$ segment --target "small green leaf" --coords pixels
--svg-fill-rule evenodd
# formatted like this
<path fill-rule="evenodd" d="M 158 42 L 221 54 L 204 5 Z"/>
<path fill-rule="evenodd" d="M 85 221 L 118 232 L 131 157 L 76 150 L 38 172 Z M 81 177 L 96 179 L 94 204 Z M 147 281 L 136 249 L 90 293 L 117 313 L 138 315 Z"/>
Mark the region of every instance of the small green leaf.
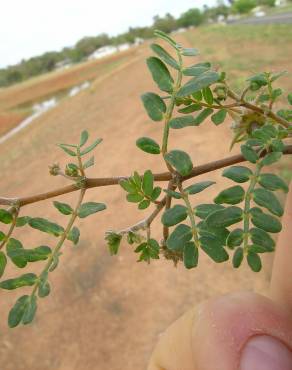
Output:
<path fill-rule="evenodd" d="M 34 285 L 37 280 L 37 276 L 35 274 L 31 273 L 26 273 L 28 274 L 24 274 L 16 278 L 12 279 L 10 279 L 0 282 L 0 288 L 8 290 L 13 290 L 20 287 L 26 286 L 30 286 Z"/>
<path fill-rule="evenodd" d="M 172 129 L 180 129 L 186 127 L 192 126 L 196 126 L 194 117 L 190 115 L 187 116 L 177 117 L 170 120 L 169 125 Z"/>
<path fill-rule="evenodd" d="M 260 257 L 255 253 L 253 252 L 248 252 L 247 259 L 248 264 L 252 270 L 252 271 L 257 272 L 259 272 L 261 270 L 262 266 Z"/>
<path fill-rule="evenodd" d="M 244 251 L 243 248 L 239 247 L 235 250 L 233 257 L 232 262 L 234 268 L 239 268 L 243 260 L 244 255 Z"/>
<path fill-rule="evenodd" d="M 282 226 L 279 220 L 272 216 L 264 213 L 262 212 L 253 212 L 252 215 L 252 223 L 257 227 L 271 233 L 277 233 L 281 231 L 282 227 Z"/>
<path fill-rule="evenodd" d="M 86 143 L 89 137 L 88 131 L 84 130 L 85 131 L 82 131 L 80 138 L 80 144 L 79 144 L 81 148 Z"/>
<path fill-rule="evenodd" d="M 43 298 L 49 295 L 51 290 L 49 282 L 46 280 L 42 281 L 41 281 L 38 288 L 38 296 L 41 298 Z"/>
<path fill-rule="evenodd" d="M 244 158 L 248 161 L 252 163 L 256 163 L 259 158 L 258 154 L 257 153 L 254 149 L 249 146 L 245 145 L 241 145 L 241 152 Z"/>
<path fill-rule="evenodd" d="M 220 244 L 222 245 L 226 245 L 226 241 L 229 234 L 229 230 L 223 227 L 211 227 L 206 224 L 206 222 L 202 221 L 197 224 L 197 228 L 199 232 L 200 236 L 215 236 Z"/>
<path fill-rule="evenodd" d="M 74 226 L 70 231 L 68 235 L 67 240 L 72 241 L 74 245 L 77 245 L 79 241 L 80 236 L 80 232 L 78 228 Z"/>
<path fill-rule="evenodd" d="M 75 153 L 77 152 L 75 152 L 72 150 L 68 148 L 66 144 L 58 144 L 58 145 L 64 152 L 73 157 L 78 155 Z"/>
<path fill-rule="evenodd" d="M 190 269 L 198 266 L 198 257 L 199 253 L 198 252 L 198 248 L 195 246 L 194 242 L 187 242 L 184 248 L 183 255 L 184 266 L 188 269 Z"/>
<path fill-rule="evenodd" d="M 142 189 L 145 195 L 151 197 L 153 191 L 154 177 L 151 171 L 152 170 L 146 170 L 143 176 L 142 185 Z"/>
<path fill-rule="evenodd" d="M 49 255 L 52 253 L 51 249 L 47 246 L 40 246 L 33 249 L 25 249 L 23 250 L 25 258 L 26 258 L 27 262 L 35 262 L 48 259 Z"/>
<path fill-rule="evenodd" d="M 207 104 L 212 105 L 214 100 L 213 94 L 211 89 L 208 87 L 202 89 L 202 93 L 205 101 Z"/>
<path fill-rule="evenodd" d="M 186 76 L 192 76 L 196 77 L 204 73 L 210 69 L 210 67 L 202 66 L 198 66 L 194 65 L 196 66 L 188 67 L 183 69 L 183 74 Z"/>
<path fill-rule="evenodd" d="M 59 212 L 65 215 L 69 215 L 73 213 L 73 210 L 70 205 L 56 201 L 54 201 L 53 204 L 58 211 L 59 209 Z"/>
<path fill-rule="evenodd" d="M 290 105 L 292 105 L 292 93 L 289 93 L 287 97 L 287 99 Z"/>
<path fill-rule="evenodd" d="M 185 56 L 195 56 L 199 55 L 199 53 L 198 49 L 192 48 L 183 48 L 181 52 L 182 55 Z"/>
<path fill-rule="evenodd" d="M 231 231 L 227 239 L 227 243 L 228 247 L 232 249 L 237 246 L 239 246 L 242 244 L 244 235 L 243 230 L 238 228 Z"/>
<path fill-rule="evenodd" d="M 143 200 L 139 203 L 138 208 L 138 209 L 142 210 L 148 208 L 150 206 L 151 202 L 151 201 L 146 199 L 144 200 Z"/>
<path fill-rule="evenodd" d="M 50 266 L 49 271 L 50 272 L 54 271 L 58 266 L 59 262 L 59 257 L 63 254 L 60 252 L 58 253 L 53 255 L 53 259 Z"/>
<path fill-rule="evenodd" d="M 203 88 L 207 87 L 216 82 L 219 80 L 220 76 L 217 72 L 209 70 L 205 72 L 196 77 L 187 83 L 178 91 L 177 96 L 178 97 L 184 97 L 192 94 L 203 89 Z"/>
<path fill-rule="evenodd" d="M 179 223 L 187 218 L 187 208 L 184 206 L 180 205 L 176 205 L 171 208 L 165 211 L 163 215 L 162 216 L 161 220 L 164 226 L 173 226 Z"/>
<path fill-rule="evenodd" d="M 160 30 L 154 30 L 154 34 L 155 36 L 160 38 L 167 42 L 168 43 L 176 49 L 178 50 L 178 46 L 176 42 L 164 32 Z"/>
<path fill-rule="evenodd" d="M 228 168 L 227 168 L 223 171 L 222 176 L 230 179 L 238 183 L 243 183 L 249 181 L 251 176 L 252 176 L 252 172 L 249 168 L 242 166 L 233 166 Z"/>
<path fill-rule="evenodd" d="M 31 227 L 55 236 L 59 236 L 64 232 L 64 228 L 61 226 L 55 223 L 51 222 L 46 219 L 40 218 L 32 218 L 29 220 L 29 224 Z"/>
<path fill-rule="evenodd" d="M 7 259 L 5 254 L 1 251 L 0 252 L 0 279 L 3 276 L 7 262 Z"/>
<path fill-rule="evenodd" d="M 271 152 L 273 153 L 268 153 L 262 160 L 261 162 L 262 166 L 270 165 L 276 162 L 281 158 L 282 154 L 282 152 Z"/>
<path fill-rule="evenodd" d="M 279 190 L 283 190 L 286 194 L 289 190 L 287 184 L 278 176 L 274 174 L 261 174 L 258 180 L 259 184 L 265 188 L 272 191 Z"/>
<path fill-rule="evenodd" d="M 162 189 L 159 187 L 155 187 L 153 190 L 152 195 L 151 193 L 151 198 L 153 201 L 158 200 L 156 199 L 160 196 Z"/>
<path fill-rule="evenodd" d="M 206 108 L 201 112 L 194 118 L 194 122 L 195 122 L 194 126 L 200 125 L 207 117 L 213 113 L 213 109 L 209 108 Z"/>
<path fill-rule="evenodd" d="M 200 241 L 201 247 L 208 256 L 217 263 L 220 263 L 228 260 L 229 259 L 229 255 L 218 241 L 218 239 L 214 236 L 208 235 L 210 236 L 203 236 L 199 239 Z"/>
<path fill-rule="evenodd" d="M 16 220 L 16 227 L 22 227 L 29 223 L 30 217 L 28 216 L 24 216 L 22 217 L 18 217 Z"/>
<path fill-rule="evenodd" d="M 156 53 L 164 62 L 172 67 L 177 70 L 181 69 L 180 68 L 180 67 L 176 60 L 163 48 L 160 45 L 156 44 L 151 44 L 150 46 L 154 53 Z"/>
<path fill-rule="evenodd" d="M 5 224 L 9 224 L 13 221 L 13 217 L 11 213 L 4 209 L 0 209 L 0 222 L 4 223 Z"/>
<path fill-rule="evenodd" d="M 126 180 L 120 180 L 120 182 L 119 183 L 122 188 L 126 191 L 130 193 L 136 193 L 137 191 L 137 190 L 136 186 L 131 183 L 133 182 L 129 182 L 131 181 L 124 179 Z"/>
<path fill-rule="evenodd" d="M 186 189 L 185 187 L 185 192 L 186 192 L 192 195 L 195 194 L 196 194 L 204 190 L 214 184 L 216 183 L 213 181 L 203 181 L 189 186 Z"/>
<path fill-rule="evenodd" d="M 250 231 L 250 236 L 253 243 L 262 247 L 268 252 L 269 252 L 273 251 L 275 247 L 275 243 L 268 233 L 261 229 L 257 228 L 252 228 Z"/>
<path fill-rule="evenodd" d="M 16 266 L 20 268 L 24 268 L 27 264 L 27 261 L 25 255 L 23 246 L 20 241 L 17 240 L 13 238 L 10 238 L 6 246 L 7 255 Z"/>
<path fill-rule="evenodd" d="M 35 316 L 37 308 L 37 297 L 34 295 L 32 295 L 29 300 L 28 300 L 23 314 L 22 321 L 23 324 L 26 325 L 32 322 Z"/>
<path fill-rule="evenodd" d="M 112 231 L 110 231 L 106 233 L 105 239 L 107 242 L 109 249 L 111 255 L 116 255 L 118 252 L 122 238 L 122 235 L 119 234 Z"/>
<path fill-rule="evenodd" d="M 212 213 L 216 211 L 224 209 L 225 208 L 221 205 L 215 204 L 202 204 L 197 206 L 196 206 L 194 210 L 195 215 L 202 219 L 204 219 L 210 215 Z"/>
<path fill-rule="evenodd" d="M 83 203 L 79 208 L 77 213 L 79 218 L 84 218 L 92 214 L 102 211 L 106 209 L 106 205 L 102 203 L 90 202 L 86 202 L 88 203 Z"/>
<path fill-rule="evenodd" d="M 202 106 L 199 104 L 193 104 L 189 105 L 185 107 L 178 110 L 179 113 L 186 114 L 192 113 L 196 111 L 198 111 L 202 109 Z"/>
<path fill-rule="evenodd" d="M 166 246 L 170 249 L 174 251 L 183 251 L 184 247 L 185 247 L 186 243 L 192 239 L 192 230 L 190 226 L 183 224 L 179 224 L 170 235 L 167 240 L 166 242 Z"/>
<path fill-rule="evenodd" d="M 103 139 L 99 138 L 97 139 L 89 146 L 82 151 L 80 153 L 81 157 L 82 156 L 92 151 L 96 146 L 102 142 L 102 140 Z"/>
<path fill-rule="evenodd" d="M 167 92 L 172 92 L 173 88 L 173 84 L 174 82 L 165 64 L 159 59 L 155 57 L 151 57 L 146 60 L 146 62 L 148 67 L 151 73 L 153 79 L 161 90 Z"/>
<path fill-rule="evenodd" d="M 159 95 L 152 93 L 148 92 L 141 96 L 142 101 L 145 109 L 147 112 L 149 117 L 154 121 L 159 121 L 163 120 L 164 116 L 164 114 L 166 111 L 166 106 L 164 102 Z"/>
<path fill-rule="evenodd" d="M 128 201 L 133 203 L 137 203 L 141 202 L 144 198 L 144 195 L 140 194 L 128 194 L 127 197 L 126 197 Z"/>
<path fill-rule="evenodd" d="M 140 137 L 136 142 L 137 147 L 144 151 L 144 152 L 152 154 L 160 154 L 160 148 L 158 143 L 152 139 L 147 137 Z"/>
<path fill-rule="evenodd" d="M 163 191 L 168 195 L 176 199 L 182 199 L 182 198 L 181 194 L 175 191 L 166 189 Z"/>
<path fill-rule="evenodd" d="M 253 195 L 253 199 L 256 204 L 260 206 L 264 207 L 270 211 L 272 213 L 278 216 L 282 216 L 284 212 L 284 211 L 279 201 L 275 195 L 270 191 L 265 189 L 259 188 L 254 190 Z"/>
<path fill-rule="evenodd" d="M 215 203 L 218 204 L 226 203 L 227 204 L 232 204 L 232 205 L 240 203 L 244 198 L 245 193 L 244 189 L 241 186 L 237 185 L 232 187 L 231 187 L 220 192 L 214 200 Z"/>
<path fill-rule="evenodd" d="M 21 321 L 25 311 L 27 305 L 30 299 L 31 298 L 27 295 L 26 295 L 19 297 L 12 309 L 10 310 L 8 318 L 8 324 L 10 328 L 14 328 L 14 327 L 18 326 Z"/>
<path fill-rule="evenodd" d="M 85 163 L 84 162 L 83 169 L 86 169 L 94 165 L 94 156 L 90 157 Z"/>
<path fill-rule="evenodd" d="M 3 241 L 6 237 L 6 236 L 1 230 L 0 232 L 0 241 Z"/>
<path fill-rule="evenodd" d="M 211 116 L 211 118 L 212 122 L 216 125 L 218 125 L 222 124 L 225 120 L 227 114 L 227 110 L 225 109 L 221 109 L 219 110 Z"/>
<path fill-rule="evenodd" d="M 185 176 L 189 175 L 193 168 L 193 165 L 190 157 L 186 152 L 179 150 L 173 150 L 169 152 L 164 156 L 164 157 L 167 162 L 175 168 L 180 175 Z"/>
<path fill-rule="evenodd" d="M 234 206 L 213 212 L 206 218 L 206 222 L 208 226 L 213 227 L 227 227 L 233 224 L 237 223 L 242 220 L 243 216 L 243 212 L 242 211 L 239 207 Z"/>

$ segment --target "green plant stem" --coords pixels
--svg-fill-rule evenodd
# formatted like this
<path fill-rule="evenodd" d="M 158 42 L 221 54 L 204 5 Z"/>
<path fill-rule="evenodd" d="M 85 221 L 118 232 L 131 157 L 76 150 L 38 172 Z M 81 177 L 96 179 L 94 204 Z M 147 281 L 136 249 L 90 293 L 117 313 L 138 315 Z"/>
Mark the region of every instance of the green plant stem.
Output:
<path fill-rule="evenodd" d="M 52 253 L 48 259 L 46 264 L 43 270 L 40 275 L 41 276 L 49 272 L 50 267 L 55 257 L 59 252 L 62 247 L 64 242 L 67 238 L 70 231 L 77 217 L 78 211 L 79 208 L 82 203 L 86 190 L 87 189 L 81 189 L 79 196 L 79 198 L 75 208 L 72 214 L 65 230 L 61 235 L 59 240 L 57 244 Z M 40 282 L 40 280 L 38 280 L 35 285 L 34 287 L 31 295 L 35 295 L 35 294 Z"/>
<path fill-rule="evenodd" d="M 13 219 L 8 232 L 4 239 L 0 245 L 0 250 L 4 247 L 10 238 L 14 230 L 16 225 L 16 221 L 19 213 L 19 209 L 17 209 L 14 214 Z"/>
<path fill-rule="evenodd" d="M 247 254 L 248 250 L 249 232 L 249 225 L 250 217 L 249 210 L 250 212 L 251 195 L 257 183 L 259 174 L 260 174 L 261 168 L 262 168 L 260 159 L 259 159 L 256 164 L 256 168 L 254 173 L 251 179 L 250 184 L 245 194 L 244 208 L 244 212 L 243 215 L 244 215 L 243 244 L 244 253 Z"/>
<path fill-rule="evenodd" d="M 194 214 L 191 203 L 190 202 L 188 193 L 184 191 L 184 190 L 181 183 L 177 185 L 185 204 L 187 208 L 188 215 L 191 223 L 192 232 L 195 244 L 198 249 L 200 246 L 200 244 L 197 229 Z"/>

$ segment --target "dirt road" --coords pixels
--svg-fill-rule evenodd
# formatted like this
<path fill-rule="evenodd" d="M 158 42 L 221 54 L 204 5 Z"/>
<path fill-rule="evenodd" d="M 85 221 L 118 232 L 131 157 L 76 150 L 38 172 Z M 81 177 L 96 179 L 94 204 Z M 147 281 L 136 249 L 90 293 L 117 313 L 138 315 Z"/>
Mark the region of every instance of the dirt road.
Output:
<path fill-rule="evenodd" d="M 105 230 L 123 228 L 131 225 L 147 214 L 136 210 L 136 206 L 125 202 L 125 194 L 117 186 L 88 191 L 85 199 L 106 202 L 108 210 L 79 223 L 82 235 L 80 246 L 74 248 L 68 244 L 64 249 L 60 267 L 51 274 L 52 294 L 40 302 L 36 321 L 31 326 L 8 330 L 6 320 L 8 311 L 17 297 L 25 293 L 0 291 L 0 349 L 1 369 L 6 370 L 131 370 L 144 369 L 158 335 L 175 319 L 191 306 L 213 296 L 240 289 L 256 289 L 261 292 L 266 291 L 271 259 L 265 259 L 265 269 L 259 274 L 252 273 L 246 266 L 235 272 L 228 263 L 216 265 L 201 253 L 199 268 L 187 272 L 182 266 L 174 268 L 169 262 L 161 260 L 148 265 L 135 262 L 136 258 L 129 245 L 123 245 L 119 256 L 110 258 L 103 239 Z M 49 177 L 47 166 L 54 162 L 65 163 L 65 155 L 55 147 L 56 142 L 77 142 L 81 129 L 89 129 L 92 138 L 102 137 L 105 141 L 96 151 L 96 166 L 88 172 L 91 176 L 124 175 L 149 168 L 156 170 L 165 170 L 164 165 L 157 157 L 145 154 L 134 147 L 136 138 L 149 135 L 160 142 L 162 130 L 161 123 L 153 123 L 148 120 L 139 100 L 140 93 L 153 90 L 153 85 L 147 72 L 144 60 L 149 51 L 143 46 L 139 59 L 121 69 L 110 77 L 96 83 L 94 88 L 65 101 L 53 110 L 47 113 L 26 129 L 0 147 L 1 196 L 27 195 L 58 187 L 65 180 Z M 215 129 L 209 121 L 200 128 L 189 128 L 171 133 L 170 147 L 184 149 L 193 156 L 196 165 L 228 155 L 226 143 L 230 138 L 228 124 Z M 59 216 L 49 201 L 25 207 L 22 215 L 40 215 L 56 219 L 65 224 L 65 216 Z M 50 238 L 27 228 L 18 231 L 18 236 L 27 247 L 43 244 L 53 245 Z M 218 192 L 223 181 L 218 171 L 208 176 L 201 176 L 200 179 L 210 178 L 218 182 L 210 191 L 198 195 L 198 202 L 207 201 Z M 76 196 L 70 195 L 61 198 L 67 202 L 74 203 Z M 14 276 L 20 272 L 10 266 L 7 276 Z M 154 231 L 155 236 L 160 235 L 160 228 L 157 224 Z"/>

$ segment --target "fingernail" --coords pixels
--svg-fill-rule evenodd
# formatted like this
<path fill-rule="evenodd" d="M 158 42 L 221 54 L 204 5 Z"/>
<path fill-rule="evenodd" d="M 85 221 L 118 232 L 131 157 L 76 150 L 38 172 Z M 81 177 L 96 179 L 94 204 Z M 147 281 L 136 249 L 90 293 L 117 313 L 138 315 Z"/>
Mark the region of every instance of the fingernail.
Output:
<path fill-rule="evenodd" d="M 278 340 L 272 337 L 265 335 L 256 336 L 249 340 L 243 350 L 240 362 L 240 370 L 292 370 L 292 353 L 287 346 Z"/>

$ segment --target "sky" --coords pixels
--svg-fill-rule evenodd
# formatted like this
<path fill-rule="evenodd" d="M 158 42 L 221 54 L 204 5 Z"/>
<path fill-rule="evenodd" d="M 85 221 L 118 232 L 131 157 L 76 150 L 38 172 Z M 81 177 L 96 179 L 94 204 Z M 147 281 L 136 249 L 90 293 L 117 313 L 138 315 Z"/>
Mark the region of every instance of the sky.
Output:
<path fill-rule="evenodd" d="M 202 8 L 204 4 L 211 6 L 216 4 L 216 0 L 50 0 L 46 1 L 40 0 L 3 0 L 0 8 L 1 12 L 0 33 L 0 68 L 18 63 L 23 59 L 42 54 L 47 51 L 57 51 L 66 46 L 72 46 L 80 39 L 85 36 L 94 36 L 104 32 L 113 35 L 125 32 L 131 26 L 147 26 L 151 24 L 154 15 L 164 15 L 168 12 L 177 17 L 186 10 L 196 7 Z"/>

